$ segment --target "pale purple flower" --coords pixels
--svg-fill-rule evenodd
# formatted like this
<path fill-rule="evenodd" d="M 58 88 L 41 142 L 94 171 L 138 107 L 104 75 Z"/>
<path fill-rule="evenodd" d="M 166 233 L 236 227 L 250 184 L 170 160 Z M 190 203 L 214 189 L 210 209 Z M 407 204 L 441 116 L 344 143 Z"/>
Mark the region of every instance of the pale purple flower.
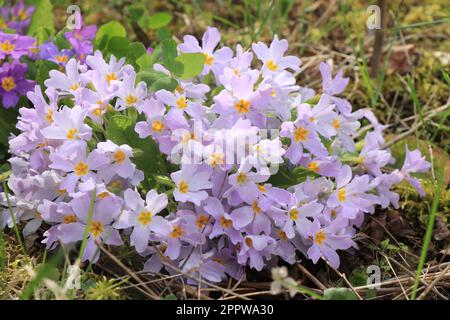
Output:
<path fill-rule="evenodd" d="M 171 177 L 174 182 L 176 186 L 173 194 L 176 201 L 185 202 L 191 202 L 197 205 L 201 205 L 201 202 L 208 198 L 208 193 L 204 190 L 212 188 L 212 184 L 209 180 L 211 173 L 207 170 L 200 170 L 194 165 L 183 165 L 181 170 L 171 174 Z"/>
<path fill-rule="evenodd" d="M 159 213 L 167 206 L 168 202 L 167 194 L 159 194 L 154 190 L 150 190 L 147 194 L 145 202 L 141 197 L 140 194 L 133 190 L 129 189 L 125 191 L 124 197 L 126 208 L 124 212 L 120 216 L 117 223 L 115 224 L 115 228 L 121 229 L 133 227 L 133 231 L 130 237 L 131 245 L 135 246 L 138 252 L 142 252 L 147 248 L 151 232 L 164 236 L 168 236 L 171 231 L 172 227 L 163 217 L 156 215 Z"/>
<path fill-rule="evenodd" d="M 286 39 L 279 40 L 277 35 L 275 35 L 273 40 L 269 47 L 265 44 L 261 42 L 252 45 L 252 48 L 258 58 L 264 65 L 262 71 L 263 76 L 270 75 L 274 73 L 278 73 L 284 70 L 289 68 L 297 72 L 301 63 L 300 58 L 293 56 L 284 56 L 288 48 L 288 43 Z"/>
<path fill-rule="evenodd" d="M 50 163 L 50 168 L 63 171 L 67 174 L 61 182 L 60 188 L 70 193 L 75 191 L 79 182 L 91 185 L 96 179 L 96 171 L 105 168 L 109 163 L 108 157 L 102 152 L 98 150 L 94 150 L 88 154 L 87 149 L 87 144 L 83 141 L 79 141 L 79 142 L 71 144 L 61 148 L 59 152 L 50 154 L 51 165 Z"/>
<path fill-rule="evenodd" d="M 313 244 L 311 246 L 307 252 L 308 257 L 315 263 L 321 258 L 322 258 L 329 262 L 332 267 L 339 268 L 340 260 L 336 250 L 344 250 L 356 245 L 349 235 L 338 233 L 348 226 L 348 221 L 345 219 L 336 219 L 327 226 L 323 227 L 320 224 L 319 220 L 314 220 L 308 232 Z"/>
<path fill-rule="evenodd" d="M 220 41 L 220 34 L 217 28 L 208 27 L 202 38 L 202 44 L 200 47 L 198 40 L 194 37 L 190 35 L 183 36 L 183 42 L 179 46 L 179 50 L 183 52 L 190 53 L 203 53 L 205 56 L 205 63 L 202 75 L 207 75 L 211 69 L 216 76 L 220 75 L 224 65 L 231 59 L 233 54 L 231 49 L 227 47 L 215 50 Z"/>
<path fill-rule="evenodd" d="M 110 178 L 105 178 L 106 180 L 110 180 L 111 176 L 115 174 L 119 175 L 122 178 L 127 179 L 133 176 L 136 169 L 136 166 L 132 163 L 130 158 L 133 156 L 133 151 L 131 147 L 127 145 L 123 145 L 119 146 L 109 140 L 105 142 L 101 142 L 97 144 L 97 149 L 107 155 L 110 159 L 110 165 L 102 169 L 101 174 Z"/>
<path fill-rule="evenodd" d="M 327 206 L 331 208 L 342 207 L 342 211 L 346 218 L 350 219 L 354 219 L 359 212 L 374 212 L 374 205 L 378 203 L 378 198 L 374 195 L 366 193 L 375 187 L 374 182 L 372 184 L 368 175 L 356 176 L 352 179 L 352 174 L 351 169 L 347 164 L 340 169 L 340 172 L 336 179 L 336 189 L 330 196 L 327 201 Z"/>
<path fill-rule="evenodd" d="M 133 70 L 129 73 L 124 73 L 122 82 L 119 86 L 117 93 L 117 99 L 115 108 L 119 111 L 126 109 L 130 107 L 136 107 L 139 111 L 139 109 L 142 104 L 144 99 L 147 94 L 147 90 L 145 82 L 140 82 L 137 84 L 135 84 L 136 78 L 136 74 Z"/>
<path fill-rule="evenodd" d="M 86 247 L 82 257 L 83 262 L 88 260 L 94 263 L 99 259 L 99 250 L 96 242 L 103 242 L 108 245 L 122 245 L 123 243 L 118 231 L 112 227 L 112 223 L 120 212 L 121 208 L 121 203 L 117 198 L 111 197 L 106 198 L 96 201 L 93 209 L 92 220 L 88 229 L 88 235 Z M 59 225 L 58 229 L 60 233 L 59 238 L 65 244 L 75 243 L 82 240 L 86 226 L 90 209 L 91 197 L 90 193 L 74 199 L 70 202 L 70 206 L 75 216 L 76 222 L 70 223 L 63 223 Z"/>
<path fill-rule="evenodd" d="M 238 255 L 238 263 L 243 264 L 247 264 L 258 271 L 262 270 L 264 266 L 264 257 L 270 257 L 275 246 L 275 240 L 269 236 L 265 235 L 248 235 L 244 237 L 240 243 L 240 249 Z"/>
<path fill-rule="evenodd" d="M 92 136 L 92 129 L 87 125 L 84 122 L 87 112 L 79 106 L 74 106 L 73 108 L 65 107 L 56 112 L 52 113 L 52 120 L 51 125 L 43 129 L 42 128 L 42 133 L 45 138 L 49 139 L 66 141 L 75 141 L 80 140 L 89 141 Z"/>
<path fill-rule="evenodd" d="M 405 156 L 405 160 L 401 172 L 404 177 L 404 179 L 408 181 L 418 192 L 421 197 L 425 197 L 425 192 L 421 185 L 419 180 L 416 178 L 411 176 L 411 173 L 419 173 L 428 171 L 430 169 L 431 165 L 425 158 L 418 149 L 411 152 L 406 144 L 405 149 L 406 151 Z"/>
<path fill-rule="evenodd" d="M 351 106 L 347 99 L 340 98 L 335 96 L 342 93 L 349 82 L 349 78 L 343 78 L 343 71 L 340 69 L 334 78 L 332 76 L 332 69 L 331 65 L 323 61 L 320 65 L 320 70 L 322 77 L 322 82 L 324 94 L 330 97 L 331 101 L 335 104 L 337 108 L 342 114 L 346 115 L 350 114 L 351 110 Z"/>
<path fill-rule="evenodd" d="M 211 231 L 209 235 L 210 239 L 213 239 L 221 235 L 227 235 L 230 239 L 233 244 L 235 244 L 241 239 L 241 235 L 239 231 L 234 228 L 232 218 L 230 214 L 226 212 L 220 200 L 216 198 L 211 197 L 206 201 L 206 205 L 204 206 L 204 210 L 214 218 L 214 224 Z"/>

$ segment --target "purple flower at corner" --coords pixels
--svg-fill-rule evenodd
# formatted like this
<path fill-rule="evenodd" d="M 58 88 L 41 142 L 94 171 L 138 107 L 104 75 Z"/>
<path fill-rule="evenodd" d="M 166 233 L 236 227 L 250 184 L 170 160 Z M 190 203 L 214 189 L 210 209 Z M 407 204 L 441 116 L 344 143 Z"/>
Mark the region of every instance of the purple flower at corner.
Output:
<path fill-rule="evenodd" d="M 4 7 L 0 9 L 0 30 L 8 28 L 15 30 L 17 33 L 22 34 L 26 33 L 27 30 L 30 23 L 31 17 L 34 11 L 35 7 L 25 5 L 24 1 L 22 0 L 12 7 L 8 7 L 8 2 Z"/>
<path fill-rule="evenodd" d="M 0 95 L 2 98 L 2 103 L 5 108 L 10 108 L 15 106 L 19 102 L 19 97 L 25 95 L 29 91 L 33 89 L 34 83 L 33 81 L 25 79 L 25 75 L 27 70 L 27 65 L 23 63 L 17 61 L 13 61 L 12 63 L 5 62 L 0 68 Z"/>
<path fill-rule="evenodd" d="M 34 47 L 35 41 L 33 37 L 18 35 L 19 34 L 8 34 L 0 32 L 0 60 L 2 60 L 9 56 L 13 59 L 19 59 L 21 56 L 29 54 L 30 50 Z"/>

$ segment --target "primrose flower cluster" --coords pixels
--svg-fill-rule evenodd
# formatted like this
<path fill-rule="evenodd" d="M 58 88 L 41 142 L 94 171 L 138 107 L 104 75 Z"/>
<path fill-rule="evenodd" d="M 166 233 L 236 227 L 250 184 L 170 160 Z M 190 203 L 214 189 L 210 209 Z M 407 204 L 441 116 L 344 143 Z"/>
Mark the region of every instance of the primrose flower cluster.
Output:
<path fill-rule="evenodd" d="M 64 71 L 51 70 L 44 95 L 39 86 L 27 94 L 34 108 L 22 108 L 17 126 L 21 133 L 10 139 L 12 173 L 7 184 L 11 192 L 9 198 L 16 220 L 24 224 L 23 234 L 28 235 L 44 230 L 43 241 L 50 250 L 61 244 L 71 247 L 79 243 L 92 213 L 84 259 L 96 262 L 100 254 L 97 243 L 119 246 L 127 243 L 146 259 L 144 271 L 174 273 L 180 269 L 194 279 L 201 277 L 215 283 L 231 277 L 241 279 L 247 267 L 258 270 L 276 265 L 279 260 L 292 264 L 307 257 L 315 263 L 322 258 L 335 268 L 340 263 L 337 251 L 356 247 L 353 238 L 366 213 L 373 213 L 376 207 L 399 206 L 399 196 L 391 188 L 406 178 L 423 196 L 423 191 L 413 173 L 427 171 L 430 165 L 419 152 L 406 149 L 406 158 L 401 170 L 386 170 L 395 161 L 388 150 L 383 148 L 383 129 L 370 110 L 362 109 L 353 112 L 350 103 L 340 95 L 350 81 L 340 71 L 333 77 L 329 63 L 319 65 L 324 87 L 321 93 L 296 85 L 295 73 L 302 63 L 297 57 L 285 55 L 289 44 L 275 36 L 270 46 L 258 41 L 248 51 L 238 45 L 234 51 L 228 47 L 217 48 L 221 36 L 216 28 L 208 28 L 200 44 L 194 36 L 186 36 L 178 48 L 179 53 L 202 53 L 206 59 L 200 76 L 187 80 L 178 79 L 177 89 L 150 92 L 144 82 L 136 82 L 137 73 L 130 66 L 112 56 L 108 63 L 100 52 L 86 57 L 85 62 L 69 59 Z M 133 163 L 136 152 L 128 145 L 119 145 L 101 136 L 113 114 L 129 114 L 134 107 L 139 114 L 135 130 L 141 139 L 153 139 L 174 169 L 166 178 L 166 183 L 149 190 L 142 186 L 150 178 Z M 7 196 L 2 193 L 3 224 L 12 227 L 13 222 L 7 207 Z M 371 123 L 373 130 L 361 136 L 358 130 L 364 117 Z M 154 69 L 162 73 L 170 73 L 161 65 L 155 64 Z M 303 178 L 290 183 L 299 171 Z M 150 162 L 156 155 L 144 154 Z M 70 97 L 72 107 L 63 104 Z M 92 123 L 104 129 L 94 131 Z"/>
<path fill-rule="evenodd" d="M 28 66 L 25 62 L 29 61 L 44 60 L 52 61 L 63 69 L 70 58 L 74 57 L 80 61 L 84 61 L 85 57 L 93 52 L 93 46 L 92 41 L 95 36 L 97 30 L 97 26 L 84 26 L 82 18 L 79 13 L 76 20 L 80 23 L 74 30 L 65 32 L 64 35 L 68 43 L 66 48 L 61 49 L 52 41 L 48 41 L 40 46 L 38 46 L 34 37 L 26 35 L 35 6 L 27 6 L 21 1 L 14 6 L 6 6 L 0 9 L 0 94 L 4 108 L 11 108 L 16 106 L 20 97 L 25 95 L 29 91 L 33 89 L 35 81 L 27 79 Z"/>

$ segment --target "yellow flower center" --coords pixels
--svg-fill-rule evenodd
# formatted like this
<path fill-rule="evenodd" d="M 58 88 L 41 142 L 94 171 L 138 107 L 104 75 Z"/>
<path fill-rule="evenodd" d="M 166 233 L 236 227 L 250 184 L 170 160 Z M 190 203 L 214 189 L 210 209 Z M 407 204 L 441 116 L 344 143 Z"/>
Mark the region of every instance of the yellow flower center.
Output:
<path fill-rule="evenodd" d="M 305 128 L 301 127 L 298 127 L 294 132 L 294 140 L 298 142 L 303 142 L 307 140 L 307 136 L 309 132 L 310 131 Z"/>
<path fill-rule="evenodd" d="M 89 170 L 89 166 L 84 162 L 81 161 L 77 163 L 74 168 L 74 171 L 77 176 L 83 176 L 87 175 Z"/>
<path fill-rule="evenodd" d="M 122 187 L 122 182 L 120 180 L 116 180 L 116 181 L 111 182 L 109 185 L 110 188 L 115 189 L 121 189 Z"/>
<path fill-rule="evenodd" d="M 183 237 L 184 232 L 183 228 L 180 226 L 175 226 L 174 225 L 173 230 L 170 234 L 170 237 L 174 239 L 177 239 L 181 237 L 182 235 Z"/>
<path fill-rule="evenodd" d="M 67 131 L 67 136 L 66 134 L 67 139 L 71 140 L 78 139 L 78 135 L 79 131 L 76 129 L 72 128 Z"/>
<path fill-rule="evenodd" d="M 180 180 L 179 186 L 178 188 L 181 193 L 185 194 L 189 191 L 189 187 L 187 183 L 183 180 L 181 182 Z"/>
<path fill-rule="evenodd" d="M 126 159 L 127 158 L 125 153 L 121 150 L 118 150 L 118 151 L 114 153 L 113 158 L 115 163 L 120 164 L 122 164 Z"/>
<path fill-rule="evenodd" d="M 245 244 L 249 247 L 253 247 L 253 242 L 251 238 L 246 237 L 245 240 Z"/>
<path fill-rule="evenodd" d="M 327 237 L 324 231 L 321 230 L 319 231 L 315 234 L 314 240 L 316 244 L 317 243 L 318 245 L 322 245 L 325 241 Z"/>
<path fill-rule="evenodd" d="M 210 159 L 210 164 L 212 167 L 216 167 L 218 165 L 222 165 L 224 162 L 224 154 L 222 153 L 212 153 Z"/>
<path fill-rule="evenodd" d="M 182 94 L 184 93 L 184 91 L 183 87 L 179 84 L 178 83 L 175 90 L 179 93 Z"/>
<path fill-rule="evenodd" d="M 310 170 L 316 173 L 318 172 L 320 168 L 317 162 L 313 161 L 309 163 L 308 166 L 309 170 Z"/>
<path fill-rule="evenodd" d="M 185 109 L 187 106 L 187 101 L 185 97 L 183 96 L 179 98 L 176 102 L 177 107 L 180 109 Z"/>
<path fill-rule="evenodd" d="M 8 92 L 16 88 L 16 85 L 13 77 L 9 76 L 8 77 L 4 77 L 2 80 L 1 85 L 4 90 Z"/>
<path fill-rule="evenodd" d="M 336 218 L 337 214 L 338 213 L 334 210 L 331 210 L 330 215 L 332 219 Z"/>
<path fill-rule="evenodd" d="M 138 99 L 133 95 L 131 94 L 126 97 L 125 102 L 127 106 L 131 106 L 135 104 L 136 103 Z"/>
<path fill-rule="evenodd" d="M 250 101 L 249 101 L 245 99 L 240 99 L 237 103 L 236 101 L 235 107 L 236 111 L 240 114 L 244 114 L 249 112 L 250 110 Z"/>
<path fill-rule="evenodd" d="M 112 72 L 113 73 L 107 73 L 106 76 L 106 80 L 108 83 L 109 85 L 111 81 L 116 80 L 118 79 L 116 73 Z"/>
<path fill-rule="evenodd" d="M 64 63 L 68 61 L 68 56 L 64 54 L 62 55 L 57 55 L 55 56 L 55 60 L 60 63 Z"/>
<path fill-rule="evenodd" d="M 338 198 L 339 202 L 342 202 L 346 200 L 346 191 L 343 187 L 342 189 L 339 189 L 338 192 Z"/>
<path fill-rule="evenodd" d="M 74 91 L 78 90 L 79 86 L 76 82 L 75 84 L 74 84 L 69 88 Z"/>
<path fill-rule="evenodd" d="M 263 211 L 262 210 L 259 206 L 257 201 L 255 201 L 257 200 L 253 201 L 252 205 L 252 209 L 255 214 L 259 214 Z"/>
<path fill-rule="evenodd" d="M 288 240 L 288 238 L 285 232 L 281 230 L 278 230 L 278 233 L 281 240 L 286 240 L 284 241 Z"/>
<path fill-rule="evenodd" d="M 77 222 L 77 218 L 75 214 L 67 214 L 69 215 L 65 215 L 63 219 L 63 223 L 66 224 L 70 224 L 76 222 Z"/>
<path fill-rule="evenodd" d="M 289 215 L 292 220 L 297 220 L 298 218 L 299 210 L 297 209 L 292 209 L 289 211 Z"/>
<path fill-rule="evenodd" d="M 98 198 L 101 199 L 101 200 L 106 198 L 110 196 L 110 193 L 106 191 L 104 192 L 103 192 L 99 194 L 98 193 Z"/>
<path fill-rule="evenodd" d="M 47 121 L 51 124 L 53 123 L 53 118 L 54 110 L 48 110 L 46 114 L 46 117 L 45 117 Z"/>
<path fill-rule="evenodd" d="M 247 175 L 243 172 L 240 172 L 237 177 L 237 180 L 238 184 L 243 185 L 247 183 L 248 179 Z"/>
<path fill-rule="evenodd" d="M 309 119 L 311 123 L 315 122 L 315 118 L 314 117 L 310 117 L 310 119 Z"/>
<path fill-rule="evenodd" d="M 100 107 L 98 107 L 93 111 L 93 115 L 99 117 L 101 116 L 103 111 L 102 107 L 98 106 Z"/>
<path fill-rule="evenodd" d="M 341 124 L 340 126 L 340 121 L 338 119 L 334 119 L 332 122 L 332 125 L 336 130 L 340 128 Z"/>
<path fill-rule="evenodd" d="M 202 214 L 198 216 L 195 223 L 198 228 L 201 229 L 207 225 L 209 220 L 208 216 L 204 214 Z"/>
<path fill-rule="evenodd" d="M 267 68 L 271 71 L 276 71 L 278 69 L 278 65 L 271 59 L 272 60 L 268 60 L 266 63 Z"/>
<path fill-rule="evenodd" d="M 6 53 L 10 53 L 15 49 L 15 45 L 10 43 L 8 40 L 7 40 L 2 43 L 0 43 L 0 50 Z"/>
<path fill-rule="evenodd" d="M 27 19 L 28 17 L 28 16 L 25 10 L 21 9 L 20 11 L 19 9 L 18 16 L 22 21 Z"/>
<path fill-rule="evenodd" d="M 91 233 L 94 238 L 97 238 L 103 233 L 104 229 L 103 223 L 99 221 L 93 221 L 89 229 L 90 235 Z"/>
<path fill-rule="evenodd" d="M 162 133 L 165 128 L 165 124 L 161 121 L 159 120 L 157 120 L 152 122 L 152 130 L 158 133 Z"/>
<path fill-rule="evenodd" d="M 211 66 L 212 65 L 214 61 L 214 57 L 211 55 L 207 53 L 204 53 L 205 59 L 205 64 L 209 66 Z"/>
<path fill-rule="evenodd" d="M 146 226 L 152 222 L 152 216 L 153 216 L 151 212 L 147 211 L 142 211 L 139 215 L 137 219 L 143 226 Z"/>
<path fill-rule="evenodd" d="M 261 193 L 266 193 L 267 191 L 266 187 L 263 185 L 258 185 L 258 188 Z"/>
<path fill-rule="evenodd" d="M 226 219 L 223 215 L 220 219 L 220 222 L 219 222 L 221 226 L 225 229 L 230 228 L 232 225 L 232 220 Z"/>

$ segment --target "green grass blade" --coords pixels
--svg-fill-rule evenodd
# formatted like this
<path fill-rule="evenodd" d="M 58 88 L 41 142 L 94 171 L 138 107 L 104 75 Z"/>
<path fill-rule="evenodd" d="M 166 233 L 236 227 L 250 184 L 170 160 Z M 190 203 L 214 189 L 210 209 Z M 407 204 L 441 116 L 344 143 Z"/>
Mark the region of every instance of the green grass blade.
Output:
<path fill-rule="evenodd" d="M 445 164 L 442 164 L 440 171 L 438 175 L 438 181 L 435 188 L 435 192 L 430 215 L 426 231 L 424 238 L 423 245 L 420 257 L 412 292 L 411 296 L 411 300 L 414 300 L 416 297 L 418 287 L 420 280 L 420 276 L 422 272 L 424 266 L 432 236 L 437 212 L 439 206 L 441 193 L 443 187 L 445 174 Z"/>
<path fill-rule="evenodd" d="M 95 202 L 96 196 L 96 191 L 94 188 L 92 195 L 90 203 L 90 206 L 86 223 L 86 226 L 84 231 L 82 243 L 80 248 L 79 257 L 80 262 L 84 253 L 87 242 L 87 239 L 89 235 L 89 230 L 91 226 L 94 209 Z"/>
<path fill-rule="evenodd" d="M 3 182 L 3 188 L 8 206 L 9 210 L 13 223 L 13 228 L 20 246 L 25 259 L 28 261 L 28 257 L 26 251 L 26 249 L 18 228 L 13 210 L 11 204 L 9 196 L 9 190 L 5 179 Z"/>

